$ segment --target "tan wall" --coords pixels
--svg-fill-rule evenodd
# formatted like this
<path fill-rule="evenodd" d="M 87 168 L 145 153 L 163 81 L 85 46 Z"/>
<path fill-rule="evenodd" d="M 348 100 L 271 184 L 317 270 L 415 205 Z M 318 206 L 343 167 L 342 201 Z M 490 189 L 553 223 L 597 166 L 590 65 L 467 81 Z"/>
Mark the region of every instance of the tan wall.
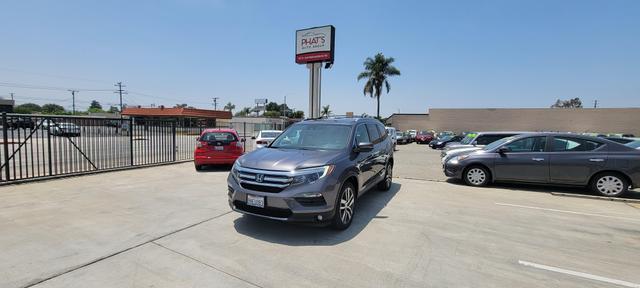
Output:
<path fill-rule="evenodd" d="M 390 118 L 391 126 L 401 130 L 413 129 L 424 130 L 433 129 L 437 131 L 451 130 L 456 132 L 467 131 L 498 131 L 502 130 L 521 131 L 560 131 L 583 132 L 616 133 L 629 133 L 640 136 L 640 108 L 610 108 L 588 109 L 559 109 L 542 108 L 538 109 L 430 109 L 430 114 L 397 114 Z"/>

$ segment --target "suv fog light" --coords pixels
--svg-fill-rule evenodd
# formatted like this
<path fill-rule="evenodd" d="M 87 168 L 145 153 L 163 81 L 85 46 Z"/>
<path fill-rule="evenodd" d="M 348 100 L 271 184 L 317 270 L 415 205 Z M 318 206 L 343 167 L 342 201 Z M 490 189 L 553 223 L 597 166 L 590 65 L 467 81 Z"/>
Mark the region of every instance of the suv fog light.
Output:
<path fill-rule="evenodd" d="M 317 218 L 318 221 L 322 221 L 323 219 L 322 215 L 318 215 Z"/>
<path fill-rule="evenodd" d="M 304 193 L 300 195 L 300 197 L 311 198 L 323 197 L 321 193 Z"/>

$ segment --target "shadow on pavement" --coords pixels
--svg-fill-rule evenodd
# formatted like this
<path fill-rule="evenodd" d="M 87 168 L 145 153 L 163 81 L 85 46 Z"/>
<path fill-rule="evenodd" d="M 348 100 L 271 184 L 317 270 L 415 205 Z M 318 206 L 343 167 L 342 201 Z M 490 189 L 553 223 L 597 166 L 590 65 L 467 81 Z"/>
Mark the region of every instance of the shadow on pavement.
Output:
<path fill-rule="evenodd" d="M 553 193 L 551 192 L 581 195 L 598 196 L 603 196 L 589 190 L 587 187 L 573 186 L 558 186 L 538 184 L 514 183 L 497 182 L 490 185 L 486 188 L 492 188 L 524 192 Z M 619 198 L 636 199 L 640 199 L 640 191 L 636 189 L 634 190 L 630 190 L 625 196 Z M 445 182 L 452 184 L 466 186 L 466 184 L 460 179 L 449 178 Z M 483 189 L 482 187 L 477 189 Z"/>
<path fill-rule="evenodd" d="M 377 215 L 400 190 L 401 185 L 397 183 L 394 183 L 389 191 L 384 192 L 373 189 L 357 199 L 357 204 L 355 217 L 351 225 L 348 229 L 341 231 L 334 230 L 329 227 L 318 227 L 310 225 L 298 224 L 292 224 L 245 215 L 234 220 L 234 227 L 238 233 L 260 240 L 280 244 L 294 246 L 332 246 L 350 240 L 360 233 L 369 223 L 373 219 L 378 219 L 385 220 L 389 216 Z"/>

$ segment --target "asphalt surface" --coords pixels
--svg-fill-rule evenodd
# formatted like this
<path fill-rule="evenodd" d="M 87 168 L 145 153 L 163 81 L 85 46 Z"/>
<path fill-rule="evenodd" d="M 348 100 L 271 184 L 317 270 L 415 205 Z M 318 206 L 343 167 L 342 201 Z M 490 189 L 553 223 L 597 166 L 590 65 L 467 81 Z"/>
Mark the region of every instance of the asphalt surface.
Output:
<path fill-rule="evenodd" d="M 340 232 L 324 228 L 278 223 L 230 212 L 226 199 L 226 167 L 197 173 L 189 163 L 26 184 L 0 187 L 0 281 L 1 287 L 640 287 L 640 204 L 555 196 L 548 192 L 567 191 L 579 193 L 581 189 L 549 188 L 515 185 L 502 185 L 478 189 L 442 179 L 436 152 L 425 146 L 411 145 L 400 146 L 396 156 L 396 178 L 390 192 L 373 191 L 359 198 L 354 223 L 348 230 Z"/>

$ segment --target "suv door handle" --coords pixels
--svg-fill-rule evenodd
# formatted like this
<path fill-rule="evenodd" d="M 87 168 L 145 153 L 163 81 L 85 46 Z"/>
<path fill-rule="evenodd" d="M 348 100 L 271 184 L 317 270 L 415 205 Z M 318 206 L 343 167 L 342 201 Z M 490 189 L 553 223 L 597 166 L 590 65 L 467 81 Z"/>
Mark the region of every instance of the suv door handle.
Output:
<path fill-rule="evenodd" d="M 536 162 L 544 161 L 544 158 L 532 158 L 533 161 L 538 161 Z"/>
<path fill-rule="evenodd" d="M 605 161 L 604 159 L 600 158 L 592 158 L 588 160 L 591 162 L 601 162 Z"/>

